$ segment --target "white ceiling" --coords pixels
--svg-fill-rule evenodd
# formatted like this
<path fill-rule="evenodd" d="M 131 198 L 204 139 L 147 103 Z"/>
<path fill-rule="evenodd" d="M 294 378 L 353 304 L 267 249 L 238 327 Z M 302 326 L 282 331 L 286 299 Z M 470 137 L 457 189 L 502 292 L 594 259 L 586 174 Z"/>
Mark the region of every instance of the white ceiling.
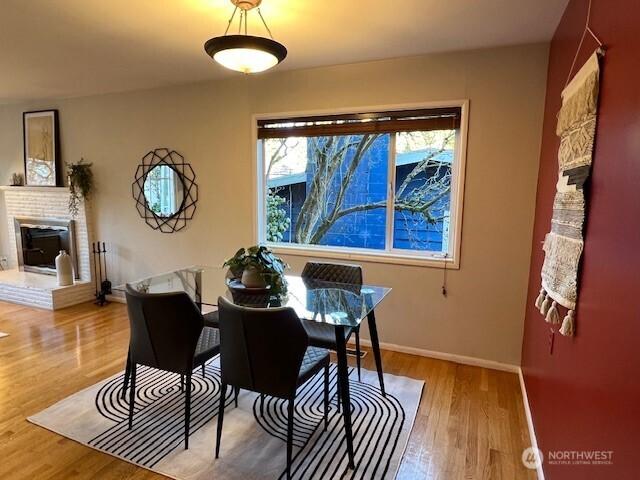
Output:
<path fill-rule="evenodd" d="M 144 88 L 217 78 L 236 74 L 225 71 L 204 54 L 203 45 L 208 38 L 222 34 L 233 8 L 229 0 L 0 0 L 0 103 L 42 98 L 76 96 Z M 363 61 L 428 53 L 545 41 L 549 41 L 569 0 L 263 0 L 262 12 L 276 39 L 288 48 L 289 56 L 277 69 L 292 69 Z M 254 12 L 249 18 L 249 33 L 265 34 Z"/>

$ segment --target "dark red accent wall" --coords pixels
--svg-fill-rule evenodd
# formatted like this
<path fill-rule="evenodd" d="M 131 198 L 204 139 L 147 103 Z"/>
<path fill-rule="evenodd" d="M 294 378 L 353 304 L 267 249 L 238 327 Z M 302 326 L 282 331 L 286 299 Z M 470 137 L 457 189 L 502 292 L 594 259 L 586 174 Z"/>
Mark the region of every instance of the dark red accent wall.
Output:
<path fill-rule="evenodd" d="M 588 0 L 570 0 L 551 43 L 530 277 L 524 336 L 522 365 L 538 443 L 545 456 L 552 450 L 613 450 L 613 466 L 568 466 L 543 464 L 546 480 L 640 479 L 640 61 L 640 0 L 593 0 L 591 26 L 609 48 L 602 64 L 600 104 L 588 210 L 588 221 L 580 285 L 575 338 L 566 338 L 556 334 L 553 354 L 549 349 L 549 327 L 533 305 L 540 286 L 540 271 L 543 259 L 541 243 L 549 227 L 556 181 L 558 140 L 555 134 L 556 114 L 561 104 L 560 98 L 585 22 Z M 581 66 L 595 48 L 595 41 L 587 37 L 576 65 Z"/>

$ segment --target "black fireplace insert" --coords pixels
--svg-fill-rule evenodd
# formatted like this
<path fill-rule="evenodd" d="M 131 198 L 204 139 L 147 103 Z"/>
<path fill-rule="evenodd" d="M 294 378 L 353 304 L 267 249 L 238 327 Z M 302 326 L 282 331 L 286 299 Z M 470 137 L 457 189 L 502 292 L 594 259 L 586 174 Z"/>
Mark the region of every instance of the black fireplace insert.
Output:
<path fill-rule="evenodd" d="M 16 239 L 19 265 L 21 270 L 49 274 L 56 274 L 55 258 L 61 250 L 65 250 L 72 258 L 72 264 L 77 278 L 77 268 L 74 235 L 74 220 L 40 219 L 23 219 L 15 218 Z"/>

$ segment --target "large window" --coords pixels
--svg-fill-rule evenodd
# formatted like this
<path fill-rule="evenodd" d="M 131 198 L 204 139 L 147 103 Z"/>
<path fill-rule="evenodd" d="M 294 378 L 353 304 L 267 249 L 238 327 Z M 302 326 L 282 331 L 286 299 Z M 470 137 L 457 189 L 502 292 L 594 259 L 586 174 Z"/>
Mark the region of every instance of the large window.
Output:
<path fill-rule="evenodd" d="M 260 240 L 276 247 L 326 251 L 346 255 L 375 255 L 388 258 L 414 258 L 456 262 L 461 207 L 463 164 L 461 127 L 464 105 L 454 107 L 310 117 L 262 119 L 258 121 L 258 170 L 261 183 L 258 207 Z"/>

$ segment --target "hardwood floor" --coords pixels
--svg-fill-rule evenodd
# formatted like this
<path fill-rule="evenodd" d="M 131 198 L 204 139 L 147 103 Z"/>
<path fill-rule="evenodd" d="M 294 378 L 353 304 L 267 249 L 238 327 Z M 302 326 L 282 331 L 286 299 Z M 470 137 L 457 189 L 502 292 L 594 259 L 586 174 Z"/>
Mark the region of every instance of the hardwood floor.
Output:
<path fill-rule="evenodd" d="M 159 479 L 163 477 L 79 444 L 29 423 L 25 419 L 50 405 L 123 369 L 128 341 L 128 323 L 124 305 L 114 304 L 101 308 L 87 303 L 54 313 L 0 302 L 0 331 L 11 335 L 0 340 L 0 479 Z M 399 474 L 398 479 L 534 479 L 536 473 L 525 469 L 520 460 L 522 450 L 530 445 L 518 379 L 515 374 L 462 365 L 444 361 L 385 351 L 383 357 L 385 372 L 426 380 L 426 384 L 418 414 Z M 363 366 L 375 370 L 372 356 L 367 354 Z"/>

